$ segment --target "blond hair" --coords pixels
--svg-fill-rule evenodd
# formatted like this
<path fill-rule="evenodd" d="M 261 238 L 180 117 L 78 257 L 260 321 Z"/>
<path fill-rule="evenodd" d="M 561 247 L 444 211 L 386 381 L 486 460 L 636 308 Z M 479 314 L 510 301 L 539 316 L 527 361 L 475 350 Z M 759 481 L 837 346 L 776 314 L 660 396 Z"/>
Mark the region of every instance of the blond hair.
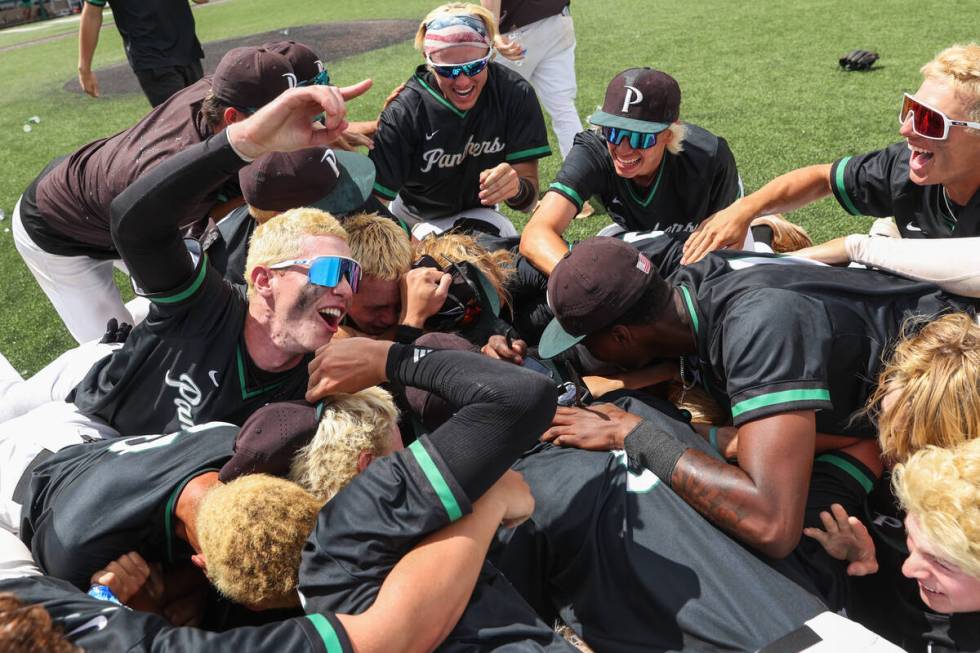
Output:
<path fill-rule="evenodd" d="M 924 78 L 947 82 L 954 87 L 956 93 L 966 100 L 968 119 L 972 121 L 980 121 L 980 44 L 973 42 L 965 45 L 956 44 L 938 53 L 935 58 L 920 68 Z M 980 130 L 969 129 L 971 133 L 980 135 Z"/>
<path fill-rule="evenodd" d="M 372 213 L 359 213 L 344 220 L 343 226 L 346 231 L 353 258 L 360 263 L 363 274 L 380 280 L 391 281 L 397 280 L 411 268 L 412 254 L 410 240 L 406 231 L 391 219 Z"/>
<path fill-rule="evenodd" d="M 227 484 L 218 484 L 208 490 L 201 500 L 196 520 L 196 528 L 201 552 L 204 556 L 210 581 L 226 597 L 243 605 L 258 604 L 279 607 L 298 605 L 297 585 L 301 551 L 308 535 L 313 529 L 322 503 L 297 484 L 284 479 L 262 474 L 243 475 Z"/>
<path fill-rule="evenodd" d="M 688 411 L 691 415 L 691 422 L 697 424 L 707 424 L 719 426 L 729 425 L 731 421 L 730 413 L 724 410 L 708 392 L 697 386 L 691 387 L 685 390 L 683 384 L 679 382 L 673 381 L 668 386 L 668 400 L 679 409 Z"/>
<path fill-rule="evenodd" d="M 750 226 L 763 225 L 770 227 L 773 233 L 772 248 L 775 253 L 782 253 L 791 252 L 813 246 L 813 242 L 804 228 L 787 220 L 780 214 L 771 214 L 758 217 L 751 221 Z"/>
<path fill-rule="evenodd" d="M 383 454 L 397 421 L 398 413 L 390 393 L 378 387 L 372 387 L 353 394 L 331 395 L 324 400 L 323 413 L 316 433 L 311 442 L 297 452 L 290 467 L 289 478 L 323 502 L 328 501 L 358 474 L 358 462 L 361 452 L 367 452 L 377 457 Z"/>
<path fill-rule="evenodd" d="M 297 258 L 301 252 L 303 239 L 310 236 L 332 236 L 347 242 L 347 233 L 334 216 L 315 208 L 302 207 L 288 210 L 262 223 L 257 225 L 249 241 L 245 272 L 249 297 L 254 292 L 252 272 L 257 266 L 266 266 L 286 260 Z"/>
<path fill-rule="evenodd" d="M 414 42 L 415 49 L 422 52 L 428 23 L 441 14 L 458 15 L 466 15 L 478 18 L 483 22 L 486 28 L 489 43 L 493 45 L 498 35 L 498 28 L 491 12 L 481 5 L 458 2 L 451 2 L 440 6 L 429 12 L 421 22 L 416 34 Z"/>
<path fill-rule="evenodd" d="M 510 306 L 510 297 L 505 285 L 514 272 L 513 268 L 514 256 L 510 251 L 501 249 L 492 252 L 478 244 L 474 237 L 466 234 L 454 232 L 447 232 L 437 236 L 430 235 L 415 243 L 414 258 L 417 260 L 426 254 L 431 257 L 442 267 L 448 262 L 456 263 L 467 262 L 477 268 L 496 290 L 501 306 Z"/>
<path fill-rule="evenodd" d="M 969 575 L 980 579 L 980 438 L 974 438 L 950 449 L 931 446 L 912 455 L 907 462 L 896 466 L 892 476 L 893 489 L 904 510 L 913 517 L 936 554 L 953 563 Z"/>
<path fill-rule="evenodd" d="M 916 451 L 930 445 L 946 447 L 953 446 L 980 433 L 980 327 L 966 313 L 952 313 L 928 323 L 916 334 L 902 338 L 880 376 L 877 387 L 868 402 L 867 413 L 877 420 L 879 439 L 883 455 L 901 463 Z M 882 410 L 881 403 L 893 391 L 895 400 L 889 411 Z"/>

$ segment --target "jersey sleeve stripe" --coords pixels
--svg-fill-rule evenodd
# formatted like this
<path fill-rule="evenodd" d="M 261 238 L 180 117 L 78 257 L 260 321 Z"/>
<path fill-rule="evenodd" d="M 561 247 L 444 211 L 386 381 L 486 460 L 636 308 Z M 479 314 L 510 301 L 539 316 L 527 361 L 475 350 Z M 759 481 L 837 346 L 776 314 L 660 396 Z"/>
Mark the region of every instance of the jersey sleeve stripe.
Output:
<path fill-rule="evenodd" d="M 733 419 L 747 412 L 776 405 L 808 401 L 823 401 L 830 402 L 830 394 L 828 389 L 794 389 L 779 391 L 756 396 L 734 404 L 731 409 Z"/>
<path fill-rule="evenodd" d="M 526 149 L 508 154 L 505 158 L 506 162 L 511 162 L 547 156 L 551 156 L 552 152 L 549 146 L 545 145 L 540 147 Z"/>
<path fill-rule="evenodd" d="M 863 470 L 843 456 L 836 453 L 827 453 L 819 456 L 814 460 L 817 462 L 824 462 L 835 466 L 842 470 L 858 482 L 866 493 L 870 493 L 876 479 L 870 475 L 866 470 Z"/>
<path fill-rule="evenodd" d="M 462 515 L 462 511 L 451 489 L 442 474 L 429 454 L 425 449 L 420 440 L 416 440 L 408 447 L 414 456 L 420 467 L 433 488 L 446 511 L 451 522 L 458 520 Z"/>
<path fill-rule="evenodd" d="M 558 192 L 566 197 L 576 205 L 577 209 L 581 210 L 584 201 L 577 191 L 570 187 L 559 182 L 554 182 L 550 184 L 549 189 Z"/>
<path fill-rule="evenodd" d="M 167 304 L 178 303 L 194 295 L 204 282 L 209 267 L 206 254 L 204 254 L 199 261 L 199 270 L 197 275 L 193 282 L 184 290 L 174 295 L 168 296 L 159 296 L 147 295 L 147 298 L 156 303 Z"/>
<path fill-rule="evenodd" d="M 106 0 L 85 0 L 87 4 L 89 4 L 100 7 L 104 7 L 106 4 Z"/>
<path fill-rule="evenodd" d="M 689 314 L 696 336 L 699 331 L 699 321 L 695 307 L 689 290 L 683 286 L 679 286 L 684 302 Z"/>
<path fill-rule="evenodd" d="M 841 159 L 834 164 L 831 174 L 832 182 L 832 187 L 834 194 L 840 205 L 852 215 L 862 215 L 855 206 L 852 200 L 847 193 L 846 187 L 845 176 L 846 168 L 847 164 L 852 157 L 848 156 Z"/>
<path fill-rule="evenodd" d="M 389 200 L 394 200 L 397 195 L 397 192 L 388 188 L 377 182 L 375 182 L 373 186 L 373 190 L 380 195 Z"/>
<path fill-rule="evenodd" d="M 305 616 L 313 625 L 321 638 L 326 649 L 327 653 L 343 653 L 344 649 L 335 629 L 328 619 L 320 614 L 313 614 Z"/>

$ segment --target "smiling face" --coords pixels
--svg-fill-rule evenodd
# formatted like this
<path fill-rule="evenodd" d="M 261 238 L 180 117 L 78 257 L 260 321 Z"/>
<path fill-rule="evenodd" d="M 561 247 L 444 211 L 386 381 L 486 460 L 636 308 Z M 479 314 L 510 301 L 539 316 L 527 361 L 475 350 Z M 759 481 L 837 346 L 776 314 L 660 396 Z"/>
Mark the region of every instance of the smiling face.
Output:
<path fill-rule="evenodd" d="M 965 188 L 966 199 L 960 199 L 959 203 L 964 204 L 980 184 L 980 137 L 963 127 L 951 125 L 947 139 L 940 141 L 928 139 L 915 134 L 912 128 L 912 120 L 910 116 L 905 119 L 900 129 L 900 134 L 905 137 L 911 153 L 909 178 L 912 182 L 919 185 L 944 184 L 951 193 L 959 187 Z M 943 113 L 952 120 L 970 121 L 967 99 L 951 84 L 942 80 L 930 78 L 925 80 L 914 95 L 915 99 Z"/>
<path fill-rule="evenodd" d="M 488 69 L 485 69 L 472 78 L 461 73 L 457 78 L 453 79 L 433 74 L 441 93 L 460 111 L 470 110 L 476 104 L 488 78 Z M 431 59 L 434 64 L 458 64 L 473 61 L 489 55 L 489 48 L 468 45 L 443 49 L 432 54 Z"/>
<path fill-rule="evenodd" d="M 657 134 L 657 143 L 651 147 L 644 149 L 635 149 L 630 146 L 629 138 L 624 138 L 617 146 L 607 142 L 606 146 L 612 158 L 616 173 L 621 178 L 632 179 L 642 186 L 649 186 L 663 159 L 668 144 L 673 137 L 673 133 L 667 129 Z"/>
<path fill-rule="evenodd" d="M 330 288 L 309 283 L 308 268 L 303 266 L 294 266 L 284 269 L 271 271 L 270 285 L 272 294 L 270 328 L 271 337 L 278 347 L 284 351 L 295 353 L 310 353 L 330 341 L 347 311 L 353 294 L 348 280 L 344 277 L 336 287 Z M 333 255 L 351 257 L 347 242 L 334 236 L 318 235 L 304 238 L 297 259 L 311 259 L 321 256 Z"/>
<path fill-rule="evenodd" d="M 942 613 L 972 612 L 980 611 L 980 578 L 973 577 L 935 553 L 935 547 L 926 539 L 913 515 L 906 517 L 907 543 L 910 554 L 902 566 L 902 574 L 918 582 L 920 596 L 925 604 L 934 611 Z"/>

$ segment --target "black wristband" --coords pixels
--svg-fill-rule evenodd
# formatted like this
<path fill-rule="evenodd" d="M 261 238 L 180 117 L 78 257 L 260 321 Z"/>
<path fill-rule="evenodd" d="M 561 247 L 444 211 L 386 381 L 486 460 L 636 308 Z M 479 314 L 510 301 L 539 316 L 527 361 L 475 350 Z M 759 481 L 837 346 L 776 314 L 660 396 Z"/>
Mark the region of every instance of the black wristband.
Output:
<path fill-rule="evenodd" d="M 399 324 L 396 328 L 394 339 L 395 342 L 403 344 L 410 344 L 420 337 L 424 334 L 424 330 L 420 328 Z"/>
<path fill-rule="evenodd" d="M 669 434 L 657 428 L 649 421 L 643 420 L 624 438 L 624 446 L 631 469 L 645 468 L 650 470 L 662 481 L 670 487 L 672 474 L 677 463 L 688 447 Z"/>
<path fill-rule="evenodd" d="M 529 207 L 534 195 L 534 186 L 529 180 L 523 177 L 519 177 L 519 190 L 517 194 L 511 198 L 506 200 L 506 204 L 511 208 L 515 210 L 523 210 Z"/>

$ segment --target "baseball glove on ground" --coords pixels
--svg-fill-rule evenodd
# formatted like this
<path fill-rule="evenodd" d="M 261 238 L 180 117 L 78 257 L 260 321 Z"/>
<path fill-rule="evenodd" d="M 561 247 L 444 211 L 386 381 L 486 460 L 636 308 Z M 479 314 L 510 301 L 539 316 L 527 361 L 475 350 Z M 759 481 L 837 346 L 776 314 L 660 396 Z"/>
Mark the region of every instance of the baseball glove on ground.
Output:
<path fill-rule="evenodd" d="M 845 71 L 865 71 L 870 69 L 879 58 L 877 53 L 865 50 L 858 49 L 850 52 L 839 59 L 839 64 Z"/>

